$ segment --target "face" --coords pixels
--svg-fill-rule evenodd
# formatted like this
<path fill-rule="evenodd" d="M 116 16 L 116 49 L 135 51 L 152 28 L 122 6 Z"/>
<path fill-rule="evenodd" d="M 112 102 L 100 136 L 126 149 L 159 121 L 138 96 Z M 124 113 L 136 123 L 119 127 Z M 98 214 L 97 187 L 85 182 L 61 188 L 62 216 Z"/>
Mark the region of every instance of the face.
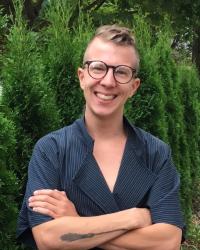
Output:
<path fill-rule="evenodd" d="M 113 69 L 110 67 L 105 77 L 101 79 L 93 79 L 88 73 L 87 69 L 88 65 L 86 65 L 84 69 L 80 68 L 78 70 L 78 75 L 80 83 L 80 87 L 82 88 L 85 98 L 86 102 L 86 111 L 85 115 L 97 116 L 102 118 L 106 117 L 121 116 L 123 115 L 124 105 L 126 103 L 127 99 L 133 96 L 137 90 L 140 84 L 140 79 L 132 77 L 131 81 L 125 84 L 119 84 L 115 79 L 113 75 Z M 126 65 L 130 67 L 135 68 L 137 58 L 134 49 L 130 46 L 123 46 L 117 45 L 112 42 L 108 42 L 98 38 L 95 38 L 89 46 L 86 52 L 85 57 L 87 61 L 102 61 L 108 65 L 116 66 L 121 65 Z"/>

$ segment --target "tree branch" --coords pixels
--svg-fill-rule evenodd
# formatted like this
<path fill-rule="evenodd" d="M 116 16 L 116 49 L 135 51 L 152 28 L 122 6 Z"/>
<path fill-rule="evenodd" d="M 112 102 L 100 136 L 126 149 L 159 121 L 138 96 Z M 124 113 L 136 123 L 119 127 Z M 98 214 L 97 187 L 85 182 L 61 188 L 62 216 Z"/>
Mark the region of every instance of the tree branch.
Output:
<path fill-rule="evenodd" d="M 73 26 L 76 19 L 78 18 L 79 14 L 79 10 L 80 6 L 79 8 L 80 4 L 78 0 L 75 8 L 69 20 L 68 24 L 68 28 L 70 28 L 70 30 Z"/>
<path fill-rule="evenodd" d="M 193 39 L 192 50 L 192 62 L 195 63 L 200 77 L 200 26 L 197 27 L 196 26 L 194 30 L 195 34 Z"/>
<path fill-rule="evenodd" d="M 37 3 L 33 4 L 33 2 L 29 0 L 25 0 L 24 3 L 24 13 L 28 20 L 29 21 L 29 25 L 32 26 L 35 19 L 38 17 L 40 9 L 41 9 L 41 6 L 43 2 L 43 0 L 38 0 Z"/>
<path fill-rule="evenodd" d="M 173 39 L 171 46 L 172 49 L 176 48 L 179 42 L 180 38 L 180 34 L 176 34 L 174 38 Z"/>
<path fill-rule="evenodd" d="M 105 2 L 107 1 L 105 0 L 96 0 L 94 1 L 83 9 L 84 11 L 88 11 L 92 9 L 93 8 L 96 10 L 101 7 L 104 3 Z"/>

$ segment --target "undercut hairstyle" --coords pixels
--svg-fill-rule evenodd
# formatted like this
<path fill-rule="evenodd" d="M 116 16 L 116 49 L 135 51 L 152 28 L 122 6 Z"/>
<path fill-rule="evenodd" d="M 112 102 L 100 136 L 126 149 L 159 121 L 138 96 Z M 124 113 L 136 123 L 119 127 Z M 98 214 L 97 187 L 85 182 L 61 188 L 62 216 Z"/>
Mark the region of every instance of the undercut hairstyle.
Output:
<path fill-rule="evenodd" d="M 112 42 L 117 45 L 122 46 L 129 46 L 133 47 L 134 50 L 137 58 L 137 61 L 135 66 L 136 70 L 136 74 L 138 73 L 139 69 L 140 58 L 138 50 L 136 45 L 136 41 L 134 36 L 130 29 L 126 27 L 120 26 L 115 24 L 113 25 L 105 25 L 101 26 L 96 30 L 95 34 L 89 42 L 85 52 L 84 57 L 84 62 L 85 60 L 87 49 L 88 48 L 95 38 L 99 38 L 103 40 L 108 42 Z"/>

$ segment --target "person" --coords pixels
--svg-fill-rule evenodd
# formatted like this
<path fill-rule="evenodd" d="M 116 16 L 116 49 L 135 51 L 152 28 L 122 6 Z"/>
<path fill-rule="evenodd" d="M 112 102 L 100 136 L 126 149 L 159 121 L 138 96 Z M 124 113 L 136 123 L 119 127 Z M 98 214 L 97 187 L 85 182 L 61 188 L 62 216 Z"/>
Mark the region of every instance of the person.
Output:
<path fill-rule="evenodd" d="M 19 240 L 41 250 L 58 249 L 90 249 L 123 250 L 129 249 L 138 250 L 176 250 L 180 248 L 184 224 L 179 201 L 179 176 L 173 163 L 169 146 L 159 139 L 147 132 L 130 124 L 124 115 L 124 106 L 127 100 L 135 94 L 140 85 L 140 80 L 137 76 L 139 68 L 139 56 L 134 37 L 128 28 L 115 25 L 106 25 L 98 28 L 96 33 L 89 43 L 84 54 L 83 66 L 78 69 L 78 76 L 85 99 L 85 109 L 84 116 L 70 125 L 50 133 L 42 138 L 36 143 L 29 165 L 27 187 L 18 221 L 17 235 Z"/>

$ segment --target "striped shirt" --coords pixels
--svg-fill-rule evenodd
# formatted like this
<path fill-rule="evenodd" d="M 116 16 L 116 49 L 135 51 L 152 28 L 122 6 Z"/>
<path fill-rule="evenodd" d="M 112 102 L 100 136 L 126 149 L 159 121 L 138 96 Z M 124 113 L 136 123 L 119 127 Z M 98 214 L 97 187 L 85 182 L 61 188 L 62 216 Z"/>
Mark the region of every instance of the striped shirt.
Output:
<path fill-rule="evenodd" d="M 115 212 L 134 207 L 145 208 L 149 208 L 150 210 L 153 223 L 166 223 L 174 225 L 180 228 L 184 226 L 179 199 L 179 176 L 173 163 L 169 146 L 162 141 L 150 134 L 138 128 L 133 126 L 124 117 L 124 125 L 128 136 L 120 168 L 113 192 L 110 191 L 93 155 L 93 149 L 94 141 L 88 133 L 83 118 L 77 120 L 71 125 L 50 133 L 39 140 L 35 145 L 29 165 L 26 191 L 18 220 L 17 235 L 18 239 L 25 243 L 34 247 L 35 243 L 32 235 L 31 228 L 47 221 L 52 220 L 52 218 L 35 212 L 28 206 L 28 199 L 36 189 L 53 189 L 64 190 L 67 196 L 74 204 L 79 215 L 82 216 L 93 216 L 106 214 Z"/>

